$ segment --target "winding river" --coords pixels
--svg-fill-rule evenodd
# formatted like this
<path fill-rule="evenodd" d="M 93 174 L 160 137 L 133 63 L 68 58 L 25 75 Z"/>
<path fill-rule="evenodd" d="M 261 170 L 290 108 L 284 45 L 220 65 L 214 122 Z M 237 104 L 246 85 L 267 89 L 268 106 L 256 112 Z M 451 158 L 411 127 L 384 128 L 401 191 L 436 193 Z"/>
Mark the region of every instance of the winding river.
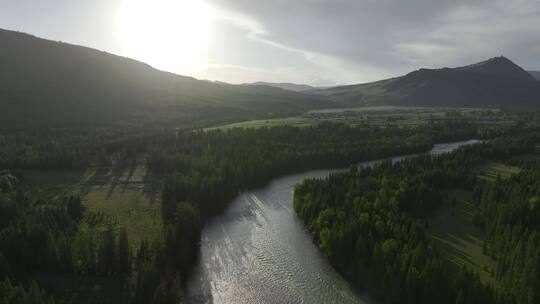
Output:
<path fill-rule="evenodd" d="M 293 193 L 295 184 L 307 178 L 324 177 L 335 170 L 318 170 L 276 178 L 264 187 L 246 192 L 236 198 L 222 215 L 216 217 L 206 224 L 202 233 L 201 256 L 187 287 L 187 298 L 189 303 L 228 303 L 243 304 L 274 303 L 376 303 L 365 294 L 354 289 L 330 264 L 312 241 L 312 237 L 297 217 L 292 206 Z M 429 153 L 439 154 L 451 151 L 460 146 L 474 144 L 477 140 L 465 141 L 435 145 Z M 392 158 L 397 162 L 405 156 Z M 375 161 L 369 161 L 362 164 L 369 165 Z"/>

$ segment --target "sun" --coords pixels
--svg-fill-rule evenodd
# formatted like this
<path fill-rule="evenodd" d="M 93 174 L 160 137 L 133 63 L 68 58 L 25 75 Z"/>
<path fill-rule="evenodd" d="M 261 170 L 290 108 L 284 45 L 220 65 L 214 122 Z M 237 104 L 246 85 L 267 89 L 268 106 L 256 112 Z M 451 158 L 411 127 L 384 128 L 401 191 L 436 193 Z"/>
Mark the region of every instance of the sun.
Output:
<path fill-rule="evenodd" d="M 211 8 L 202 0 L 123 0 L 119 7 L 117 18 L 117 31 L 122 50 L 125 55 L 147 63 L 159 69 L 187 75 L 196 75 L 204 65 L 210 36 Z"/>

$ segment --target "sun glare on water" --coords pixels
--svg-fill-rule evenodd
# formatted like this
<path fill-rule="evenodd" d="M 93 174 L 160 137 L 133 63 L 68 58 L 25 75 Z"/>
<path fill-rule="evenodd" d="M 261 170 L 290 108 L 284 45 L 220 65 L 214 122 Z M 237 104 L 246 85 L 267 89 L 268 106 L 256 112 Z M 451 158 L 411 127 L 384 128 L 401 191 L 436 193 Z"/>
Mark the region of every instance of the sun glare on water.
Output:
<path fill-rule="evenodd" d="M 181 74 L 192 75 L 197 74 L 204 64 L 210 35 L 211 9 L 203 0 L 124 0 L 120 6 L 117 18 L 117 26 L 119 38 L 125 55 L 150 64 L 157 68 Z"/>

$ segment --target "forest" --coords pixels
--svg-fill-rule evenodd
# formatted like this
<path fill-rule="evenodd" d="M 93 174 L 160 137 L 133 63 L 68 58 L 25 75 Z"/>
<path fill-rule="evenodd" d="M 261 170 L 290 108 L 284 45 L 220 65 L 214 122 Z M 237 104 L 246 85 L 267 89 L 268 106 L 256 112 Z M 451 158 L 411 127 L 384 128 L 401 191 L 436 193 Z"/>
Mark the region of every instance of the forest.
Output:
<path fill-rule="evenodd" d="M 397 126 L 367 128 L 327 122 L 302 128 L 288 126 L 204 131 L 141 127 L 49 129 L 2 133 L 0 138 L 0 286 L 5 303 L 27 303 L 29 298 L 36 303 L 174 303 L 183 297 L 182 290 L 197 258 L 202 228 L 205 222 L 221 212 L 238 193 L 263 185 L 276 176 L 320 168 L 346 168 L 360 161 L 427 152 L 435 143 L 476 138 L 495 138 L 514 131 L 535 129 L 529 125 L 503 126 L 482 125 L 466 120 L 457 119 L 406 128 Z M 419 273 L 430 272 L 429 284 L 439 284 L 450 297 L 468 299 L 489 299 L 493 297 L 491 287 L 483 287 L 472 272 L 463 270 L 460 280 L 450 285 L 441 261 L 422 232 L 422 223 L 415 220 L 436 207 L 430 204 L 437 196 L 432 187 L 457 183 L 470 186 L 473 179 L 457 161 L 439 159 L 445 169 L 421 171 L 432 161 L 424 156 L 402 162 L 404 168 L 417 175 L 409 179 L 388 163 L 370 169 L 353 166 L 352 172 L 369 178 L 368 191 L 352 204 L 345 192 L 331 191 L 355 209 L 355 213 L 345 212 L 336 205 L 331 209 L 315 204 L 327 199 L 314 195 L 304 203 L 296 203 L 300 215 L 313 232 L 331 261 L 350 264 L 339 266 L 354 269 L 348 276 L 372 267 L 394 267 L 410 277 L 406 289 L 393 287 L 391 296 L 411 299 L 416 290 L 423 290 L 426 299 L 433 297 L 433 289 Z M 36 171 L 68 172 L 101 167 L 124 168 L 142 164 L 148 174 L 161 181 L 158 191 L 162 223 L 159 238 L 136 241 L 141 236 L 129 234 L 127 228 L 101 210 L 87 209 L 80 193 L 44 192 L 28 185 L 29 173 Z M 520 143 L 499 145 L 500 149 L 482 148 L 485 154 L 500 158 L 531 147 Z M 386 287 L 388 276 L 370 279 L 355 278 L 375 294 Z M 353 214 L 360 216 L 355 227 L 333 226 L 335 221 L 342 221 Z M 357 253 L 340 246 L 353 238 Z M 402 188 L 398 199 L 390 189 L 395 182 Z M 474 163 L 476 156 L 471 152 L 458 157 Z M 335 175 L 329 179 L 348 180 L 346 176 Z M 381 181 L 378 176 L 382 171 L 390 174 Z M 399 261 L 392 260 L 406 247 Z M 361 231 L 366 231 L 365 239 L 356 237 Z M 387 191 L 376 190 L 380 181 Z M 334 228 L 343 238 L 336 241 Z M 310 192 L 306 185 L 296 191 Z M 356 253 L 364 257 L 353 262 Z M 376 259 L 370 256 L 378 251 Z"/>
<path fill-rule="evenodd" d="M 488 254 L 494 257 L 497 261 L 495 273 L 497 297 L 500 303 L 538 303 L 540 299 L 540 292 L 538 288 L 540 281 L 540 244 L 539 240 L 540 226 L 540 215 L 538 207 L 540 202 L 539 163 L 526 164 L 521 172 L 507 180 L 498 179 L 492 184 L 477 188 L 474 193 L 478 203 L 478 212 L 475 217 L 477 224 L 485 230 L 487 235 L 485 249 Z"/>
<path fill-rule="evenodd" d="M 486 1 L 315 0 L 293 1 L 202 0 L 0 1 L 0 304 L 202 304 L 300 303 L 443 304 L 540 304 L 540 35 L 540 0 Z"/>
<path fill-rule="evenodd" d="M 494 182 L 486 182 L 479 179 L 472 168 L 484 161 L 506 160 L 516 155 L 534 152 L 540 136 L 537 131 L 500 137 L 479 145 L 463 147 L 452 153 L 438 156 L 422 155 L 411 157 L 393 164 L 389 161 L 378 163 L 371 167 L 355 166 L 346 172 L 334 174 L 326 178 L 306 180 L 295 188 L 294 209 L 312 234 L 315 241 L 334 266 L 352 281 L 386 303 L 509 303 L 539 303 L 538 283 L 540 278 L 538 238 L 538 214 L 536 209 L 538 201 L 538 163 L 520 161 L 523 171 L 504 181 L 499 175 Z M 493 284 L 485 284 L 472 269 L 451 269 L 428 234 L 429 214 L 440 206 L 443 190 L 453 188 L 467 189 L 474 192 L 474 222 L 487 234 L 483 251 L 497 261 Z"/>

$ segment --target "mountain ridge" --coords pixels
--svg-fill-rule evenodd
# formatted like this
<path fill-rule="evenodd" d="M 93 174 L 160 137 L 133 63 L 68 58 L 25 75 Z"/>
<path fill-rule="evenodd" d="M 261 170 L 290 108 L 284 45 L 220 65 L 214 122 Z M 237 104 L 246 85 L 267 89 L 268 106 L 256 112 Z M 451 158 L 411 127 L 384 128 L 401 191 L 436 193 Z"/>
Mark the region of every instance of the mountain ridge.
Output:
<path fill-rule="evenodd" d="M 304 92 L 312 90 L 319 89 L 320 88 L 304 84 L 300 84 L 284 82 L 272 83 L 274 82 L 266 82 L 258 81 L 260 82 L 249 83 L 245 83 L 242 85 L 251 86 L 267 86 L 279 88 L 290 91 L 299 92 Z"/>
<path fill-rule="evenodd" d="M 402 76 L 370 83 L 336 87 L 323 90 L 314 90 L 309 93 L 323 95 L 332 100 L 336 105 L 345 106 L 380 105 L 411 106 L 477 107 L 540 107 L 540 83 L 533 78 L 529 73 L 508 59 L 502 56 L 493 58 L 474 64 L 453 68 L 429 69 L 419 69 Z"/>
<path fill-rule="evenodd" d="M 532 77 L 539 81 L 540 81 L 540 71 L 528 71 L 529 75 L 530 73 Z"/>
<path fill-rule="evenodd" d="M 148 123 L 165 122 L 181 126 L 201 125 L 210 122 L 233 121 L 242 119 L 294 115 L 313 108 L 329 107 L 323 97 L 292 92 L 272 87 L 253 87 L 209 82 L 158 70 L 147 64 L 132 59 L 85 47 L 43 39 L 28 34 L 0 29 L 0 63 L 4 72 L 0 74 L 0 127 L 32 125 L 106 123 L 125 121 L 135 123 Z"/>
<path fill-rule="evenodd" d="M 402 76 L 370 83 L 324 88 L 286 83 L 272 83 L 260 82 L 252 84 L 234 85 L 221 82 L 202 80 L 158 70 L 145 63 L 90 48 L 43 39 L 29 34 L 0 29 L 0 64 L 3 68 L 0 74 L 0 127 L 49 126 L 80 124 L 96 124 L 125 122 L 133 124 L 163 124 L 181 127 L 205 126 L 245 120 L 298 115 L 312 109 L 376 105 L 409 106 L 476 107 L 514 107 L 523 108 L 540 106 L 540 83 L 533 76 L 540 76 L 539 72 L 528 72 L 504 57 L 495 57 L 478 63 L 455 68 L 419 69 Z"/>
<path fill-rule="evenodd" d="M 484 61 L 469 65 L 456 68 L 457 69 L 479 74 L 504 77 L 509 77 L 529 81 L 534 79 L 529 73 L 519 66 L 507 58 L 503 56 L 498 57 L 494 57 Z"/>

